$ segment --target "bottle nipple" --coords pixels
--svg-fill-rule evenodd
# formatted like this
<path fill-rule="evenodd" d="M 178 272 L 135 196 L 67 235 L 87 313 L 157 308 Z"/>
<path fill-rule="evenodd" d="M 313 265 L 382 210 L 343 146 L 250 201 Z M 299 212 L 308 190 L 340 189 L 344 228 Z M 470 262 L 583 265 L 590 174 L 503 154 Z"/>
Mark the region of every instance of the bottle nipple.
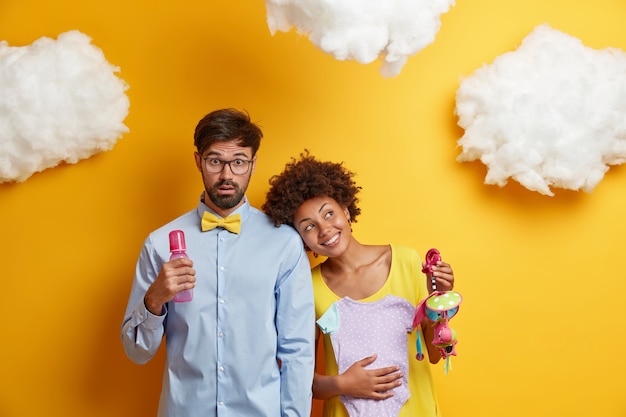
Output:
<path fill-rule="evenodd" d="M 184 232 L 181 230 L 174 230 L 169 233 L 169 237 L 170 251 L 186 251 L 186 246 Z"/>

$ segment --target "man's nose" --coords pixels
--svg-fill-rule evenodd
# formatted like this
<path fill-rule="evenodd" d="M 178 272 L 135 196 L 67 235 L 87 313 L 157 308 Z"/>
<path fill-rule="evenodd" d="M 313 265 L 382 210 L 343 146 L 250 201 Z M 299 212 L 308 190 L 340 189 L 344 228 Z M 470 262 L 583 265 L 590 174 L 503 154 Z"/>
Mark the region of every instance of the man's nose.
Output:
<path fill-rule="evenodd" d="M 230 163 L 225 163 L 222 170 L 220 174 L 220 178 L 227 179 L 231 179 L 235 176 L 234 175 L 231 168 Z"/>

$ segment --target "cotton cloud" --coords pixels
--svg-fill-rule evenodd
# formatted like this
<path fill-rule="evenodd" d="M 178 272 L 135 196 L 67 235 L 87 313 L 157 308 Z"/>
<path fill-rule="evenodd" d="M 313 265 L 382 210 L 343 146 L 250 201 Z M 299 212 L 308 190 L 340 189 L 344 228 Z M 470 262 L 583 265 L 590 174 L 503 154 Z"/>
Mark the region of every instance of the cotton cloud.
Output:
<path fill-rule="evenodd" d="M 449 10 L 454 4 L 454 0 L 295 0 L 266 0 L 267 22 L 272 35 L 277 31 L 289 32 L 293 26 L 297 29 L 298 33 L 308 35 L 313 44 L 324 51 L 331 54 L 338 60 L 354 60 L 364 64 L 370 63 L 379 58 L 382 60 L 381 72 L 383 76 L 390 77 L 398 75 L 409 57 L 433 42 L 441 24 L 439 16 Z"/>
<path fill-rule="evenodd" d="M 466 131 L 458 143 L 462 150 L 456 159 L 461 162 L 479 160 L 489 168 L 484 183 L 504 186 L 510 177 L 528 189 L 545 195 L 554 196 L 551 187 L 591 192 L 603 178 L 610 165 L 622 164 L 626 159 L 626 54 L 619 49 L 611 48 L 597 50 L 584 46 L 580 40 L 544 24 L 536 27 L 523 41 L 517 50 L 497 57 L 492 64 L 484 66 L 462 81 L 456 95 L 456 111 L 459 125 Z"/>
<path fill-rule="evenodd" d="M 115 143 L 128 129 L 123 122 L 128 113 L 129 101 L 125 93 L 128 85 L 114 74 L 120 70 L 108 63 L 100 49 L 92 45 L 89 37 L 77 31 L 71 31 L 59 35 L 56 41 L 47 37 L 40 38 L 29 46 L 17 47 L 9 46 L 6 41 L 0 42 L 0 182 L 23 181 L 35 173 L 55 166 L 62 162 L 75 163 L 99 152 L 111 149 Z"/>

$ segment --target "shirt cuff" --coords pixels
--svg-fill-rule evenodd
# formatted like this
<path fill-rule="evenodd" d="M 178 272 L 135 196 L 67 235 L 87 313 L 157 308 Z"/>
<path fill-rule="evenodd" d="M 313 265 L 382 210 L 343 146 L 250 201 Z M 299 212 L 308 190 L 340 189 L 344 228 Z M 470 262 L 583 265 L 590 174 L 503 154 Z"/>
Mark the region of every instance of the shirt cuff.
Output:
<path fill-rule="evenodd" d="M 162 308 L 161 315 L 155 315 L 149 311 L 145 305 L 145 301 L 142 301 L 139 308 L 136 310 L 138 322 L 140 323 L 145 327 L 149 329 L 154 330 L 162 326 L 164 321 L 167 314 L 167 308 L 165 303 Z"/>

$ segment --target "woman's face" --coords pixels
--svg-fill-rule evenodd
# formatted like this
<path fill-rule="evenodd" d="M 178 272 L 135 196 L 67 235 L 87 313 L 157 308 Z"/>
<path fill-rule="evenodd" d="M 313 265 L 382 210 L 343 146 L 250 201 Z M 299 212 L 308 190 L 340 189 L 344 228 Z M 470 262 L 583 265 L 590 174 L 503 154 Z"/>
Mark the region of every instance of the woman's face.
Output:
<path fill-rule="evenodd" d="M 323 196 L 309 199 L 304 202 L 296 211 L 294 215 L 294 226 L 302 238 L 307 247 L 319 255 L 330 257 L 336 257 L 342 254 L 345 250 L 350 240 L 351 236 L 350 215 L 347 207 L 342 207 L 333 198 Z"/>

